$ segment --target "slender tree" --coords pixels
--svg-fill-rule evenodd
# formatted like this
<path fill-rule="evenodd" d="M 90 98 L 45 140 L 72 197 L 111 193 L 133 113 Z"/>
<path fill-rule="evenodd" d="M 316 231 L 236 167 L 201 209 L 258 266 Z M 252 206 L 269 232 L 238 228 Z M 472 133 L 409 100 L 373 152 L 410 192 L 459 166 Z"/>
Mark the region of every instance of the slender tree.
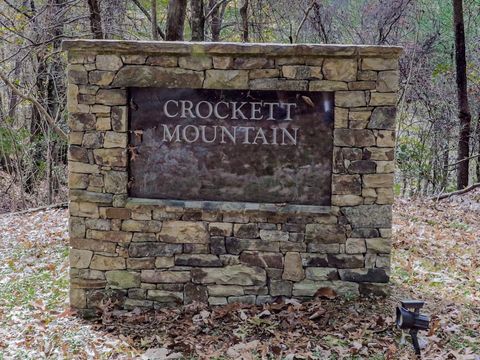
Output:
<path fill-rule="evenodd" d="M 154 40 L 158 40 L 157 18 L 157 0 L 151 0 L 151 21 L 152 39 Z"/>
<path fill-rule="evenodd" d="M 99 4 L 97 0 L 87 0 L 89 8 L 89 12 L 90 24 L 91 30 L 95 39 L 103 39 L 104 37 L 103 31 L 102 28 L 102 22 Z"/>
<path fill-rule="evenodd" d="M 203 0 L 191 0 L 191 25 L 192 35 L 191 37 L 192 41 L 205 41 L 205 20 L 204 7 Z"/>
<path fill-rule="evenodd" d="M 459 162 L 457 168 L 457 186 L 458 190 L 462 189 L 468 186 L 469 174 L 469 145 L 471 117 L 468 100 L 466 68 L 466 58 L 465 35 L 463 15 L 463 4 L 462 0 L 453 0 L 453 21 L 455 36 L 455 50 L 456 72 L 457 95 L 460 131 L 458 141 L 458 148 L 457 159 Z"/>
<path fill-rule="evenodd" d="M 166 40 L 175 41 L 180 41 L 184 39 L 184 25 L 186 13 L 187 0 L 170 0 L 167 10 L 166 33 Z"/>
<path fill-rule="evenodd" d="M 248 42 L 249 40 L 248 16 L 248 12 L 249 0 L 244 0 L 243 4 L 240 8 L 239 12 L 242 20 L 242 38 L 243 42 Z"/>

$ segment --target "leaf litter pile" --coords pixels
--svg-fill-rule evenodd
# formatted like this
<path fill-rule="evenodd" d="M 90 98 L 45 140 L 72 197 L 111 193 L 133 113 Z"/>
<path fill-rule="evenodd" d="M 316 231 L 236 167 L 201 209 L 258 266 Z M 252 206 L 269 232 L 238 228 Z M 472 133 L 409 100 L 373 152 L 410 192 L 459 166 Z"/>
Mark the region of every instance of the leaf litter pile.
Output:
<path fill-rule="evenodd" d="M 420 334 L 423 359 L 480 359 L 480 208 L 480 189 L 465 194 L 437 202 L 422 200 L 397 200 L 394 209 L 394 246 L 392 258 L 391 296 L 386 298 L 360 299 L 336 298 L 334 292 L 321 292 L 314 301 L 302 303 L 286 299 L 277 303 L 260 306 L 233 304 L 217 307 L 194 304 L 175 309 L 162 309 L 154 312 L 106 310 L 98 321 L 84 321 L 68 309 L 68 254 L 67 211 L 63 209 L 0 216 L 0 359 L 174 359 L 178 358 L 195 359 L 414 359 L 409 336 L 396 329 L 394 323 L 395 307 L 399 300 L 411 298 L 426 300 L 424 311 L 431 316 L 431 331 Z"/>

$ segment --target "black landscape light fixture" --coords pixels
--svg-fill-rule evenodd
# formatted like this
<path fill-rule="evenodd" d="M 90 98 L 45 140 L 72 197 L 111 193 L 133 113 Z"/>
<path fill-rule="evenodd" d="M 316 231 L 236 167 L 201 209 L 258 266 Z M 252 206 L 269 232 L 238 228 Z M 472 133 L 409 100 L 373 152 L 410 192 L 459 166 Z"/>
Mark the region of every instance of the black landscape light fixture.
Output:
<path fill-rule="evenodd" d="M 401 302 L 401 306 L 397 306 L 396 313 L 396 321 L 397 327 L 403 330 L 409 330 L 409 334 L 411 335 L 413 347 L 417 356 L 421 356 L 421 353 L 417 335 L 419 330 L 428 330 L 429 328 L 430 318 L 426 315 L 420 314 L 420 310 L 424 305 L 424 301 L 414 300 L 405 300 Z"/>

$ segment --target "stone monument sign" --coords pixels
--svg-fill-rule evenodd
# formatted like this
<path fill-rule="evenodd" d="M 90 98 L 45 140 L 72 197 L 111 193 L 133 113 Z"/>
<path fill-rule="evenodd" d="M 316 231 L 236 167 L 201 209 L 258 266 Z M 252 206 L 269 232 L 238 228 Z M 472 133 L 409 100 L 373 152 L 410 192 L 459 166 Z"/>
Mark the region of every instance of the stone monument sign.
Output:
<path fill-rule="evenodd" d="M 398 81 L 398 59 L 402 48 L 379 46 L 156 42 L 93 40 L 66 40 L 62 47 L 68 51 L 68 92 L 70 220 L 71 305 L 86 316 L 96 312 L 107 299 L 124 308 L 156 308 L 200 301 L 215 305 L 237 302 L 262 304 L 280 297 L 312 298 L 320 288 L 332 288 L 337 294 L 354 296 L 385 293 L 389 278 L 391 238 L 391 205 L 393 201 L 394 136 Z"/>

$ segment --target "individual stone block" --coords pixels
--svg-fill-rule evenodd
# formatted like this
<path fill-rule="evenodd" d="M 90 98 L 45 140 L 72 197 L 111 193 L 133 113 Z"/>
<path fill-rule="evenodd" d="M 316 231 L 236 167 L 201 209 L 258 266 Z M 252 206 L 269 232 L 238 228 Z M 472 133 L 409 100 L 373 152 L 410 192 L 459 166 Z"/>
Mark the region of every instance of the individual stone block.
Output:
<path fill-rule="evenodd" d="M 222 266 L 222 262 L 216 255 L 204 254 L 181 254 L 175 256 L 175 265 L 180 266 L 208 267 L 218 267 Z"/>
<path fill-rule="evenodd" d="M 83 137 L 84 133 L 82 132 L 71 131 L 68 135 L 68 140 L 71 145 L 81 145 L 83 140 Z"/>
<path fill-rule="evenodd" d="M 362 107 L 367 106 L 367 102 L 366 97 L 364 91 L 337 91 L 335 94 L 335 106 L 351 108 L 349 107 Z"/>
<path fill-rule="evenodd" d="M 243 251 L 240 256 L 240 262 L 248 265 L 261 267 L 264 268 L 283 268 L 283 257 L 281 253 L 261 252 Z"/>
<path fill-rule="evenodd" d="M 148 299 L 162 303 L 179 303 L 177 304 L 183 303 L 183 293 L 181 292 L 177 292 L 161 290 L 148 290 L 147 293 L 147 299 Z"/>
<path fill-rule="evenodd" d="M 126 90 L 118 89 L 99 89 L 96 95 L 96 103 L 106 105 L 112 106 L 121 105 L 125 105 L 127 101 L 127 97 Z"/>
<path fill-rule="evenodd" d="M 332 195 L 331 200 L 332 198 L 332 205 L 339 206 L 353 206 L 363 204 L 364 199 L 362 196 L 358 195 Z"/>
<path fill-rule="evenodd" d="M 117 231 L 110 231 L 92 230 L 88 230 L 87 233 L 87 237 L 93 239 L 113 242 L 122 243 L 126 243 L 130 242 L 132 238 L 132 234 L 127 232 Z"/>
<path fill-rule="evenodd" d="M 216 296 L 214 297 L 223 296 L 235 296 L 244 295 L 244 288 L 243 286 L 231 285 L 209 285 L 208 288 L 208 292 L 209 296 Z"/>
<path fill-rule="evenodd" d="M 282 73 L 283 77 L 290 79 L 322 79 L 323 77 L 321 67 L 310 66 L 296 65 L 286 65 L 282 67 Z"/>
<path fill-rule="evenodd" d="M 336 268 L 320 267 L 307 267 L 305 270 L 306 275 L 306 279 L 311 280 L 317 281 L 332 280 L 338 280 L 339 278 L 338 271 Z"/>
<path fill-rule="evenodd" d="M 131 216 L 131 211 L 130 209 L 122 208 L 106 208 L 105 213 L 106 211 L 106 217 L 110 219 L 129 219 Z"/>
<path fill-rule="evenodd" d="M 154 269 L 155 267 L 155 258 L 151 257 L 147 258 L 128 258 L 126 259 L 127 269 L 139 270 L 148 269 Z"/>
<path fill-rule="evenodd" d="M 235 237 L 244 238 L 249 238 L 251 239 L 260 237 L 259 236 L 259 232 L 258 225 L 255 223 L 248 223 L 246 224 L 235 224 L 234 227 L 234 235 Z"/>
<path fill-rule="evenodd" d="M 226 297 L 209 297 L 208 300 L 209 305 L 212 306 L 219 306 L 226 305 L 228 302 Z"/>
<path fill-rule="evenodd" d="M 371 118 L 367 128 L 374 129 L 380 129 L 395 130 L 395 125 L 396 107 L 378 107 L 373 110 Z"/>
<path fill-rule="evenodd" d="M 347 268 L 358 268 L 364 266 L 364 259 L 363 255 L 347 254 L 328 254 L 327 256 L 329 267 L 338 268 L 338 269 Z"/>
<path fill-rule="evenodd" d="M 398 68 L 398 60 L 396 59 L 374 58 L 365 58 L 363 59 L 362 60 L 362 70 L 374 70 L 378 71 L 389 70 L 394 70 Z"/>
<path fill-rule="evenodd" d="M 214 56 L 213 59 L 213 67 L 216 69 L 232 69 L 234 64 L 233 59 L 232 57 L 224 56 Z"/>
<path fill-rule="evenodd" d="M 228 298 L 228 303 L 234 303 L 253 304 L 253 306 L 256 302 L 256 296 L 254 295 L 245 295 L 241 296 L 233 296 Z"/>
<path fill-rule="evenodd" d="M 193 283 L 227 285 L 235 285 L 252 286 L 250 285 L 260 286 L 266 284 L 266 273 L 264 269 L 257 267 L 238 265 L 232 265 L 230 266 L 226 266 L 222 268 L 198 268 L 192 270 L 192 279 Z"/>
<path fill-rule="evenodd" d="M 178 62 L 178 61 L 177 57 L 173 56 L 149 56 L 146 61 L 146 65 L 151 65 L 165 67 L 176 67 Z"/>
<path fill-rule="evenodd" d="M 119 55 L 97 55 L 96 58 L 96 68 L 99 70 L 116 71 L 120 69 L 123 65 L 123 63 Z"/>
<path fill-rule="evenodd" d="M 174 266 L 175 264 L 175 260 L 174 256 L 159 256 L 161 257 L 156 257 L 155 262 L 155 267 L 158 268 L 169 268 Z"/>
<path fill-rule="evenodd" d="M 376 136 L 377 138 L 377 146 L 380 147 L 395 147 L 395 135 L 394 131 L 384 130 L 379 130 Z"/>
<path fill-rule="evenodd" d="M 214 223 L 209 223 L 208 227 L 210 235 L 217 236 L 231 236 L 232 234 L 233 228 L 233 224 L 229 223 L 219 222 L 212 222 Z"/>
<path fill-rule="evenodd" d="M 201 71 L 202 70 L 211 69 L 212 67 L 212 58 L 208 56 L 188 56 L 184 57 L 180 57 L 178 61 L 179 66 L 182 68 L 193 70 Z"/>
<path fill-rule="evenodd" d="M 206 76 L 205 81 L 203 85 L 204 88 L 217 89 L 227 89 L 248 88 L 248 71 L 244 70 L 206 70 Z"/>
<path fill-rule="evenodd" d="M 289 240 L 289 236 L 288 232 L 277 230 L 260 230 L 259 234 L 261 239 L 265 241 L 287 241 Z"/>
<path fill-rule="evenodd" d="M 364 187 L 373 188 L 392 188 L 393 186 L 393 174 L 365 174 L 367 175 L 363 175 L 363 185 Z"/>
<path fill-rule="evenodd" d="M 345 228 L 341 225 L 310 224 L 306 224 L 306 229 L 305 238 L 307 242 L 314 242 L 326 244 L 339 243 L 344 243 L 346 240 L 346 233 Z"/>
<path fill-rule="evenodd" d="M 103 147 L 103 143 L 104 135 L 102 132 L 94 132 L 90 133 L 85 133 L 83 138 L 82 147 L 84 148 L 97 149 Z"/>
<path fill-rule="evenodd" d="M 392 219 L 391 212 L 391 206 L 387 205 L 360 205 L 353 207 L 346 207 L 342 209 L 342 211 L 353 228 L 367 228 L 390 227 Z M 369 216 L 365 216 L 365 214 L 369 214 Z"/>
<path fill-rule="evenodd" d="M 195 302 L 200 303 L 206 303 L 208 300 L 208 296 L 207 287 L 205 286 L 189 283 L 188 282 L 185 286 L 184 291 L 184 303 L 186 304 L 190 304 Z"/>
<path fill-rule="evenodd" d="M 126 150 L 121 148 L 114 148 L 110 149 L 94 149 L 94 156 L 96 164 L 108 166 L 121 167 L 126 167 L 127 163 L 127 159 Z"/>
<path fill-rule="evenodd" d="M 394 157 L 394 149 L 390 148 L 379 148 L 374 147 L 370 148 L 364 149 L 364 158 L 377 161 L 378 160 L 388 160 L 393 161 Z"/>
<path fill-rule="evenodd" d="M 90 266 L 91 269 L 98 270 L 121 270 L 126 268 L 125 258 L 117 257 L 106 256 L 95 254 L 92 259 Z"/>
<path fill-rule="evenodd" d="M 116 107 L 112 107 L 111 114 L 112 129 L 115 131 L 120 132 L 126 132 L 128 127 L 127 124 L 127 107 L 125 106 L 114 106 Z"/>
<path fill-rule="evenodd" d="M 379 92 L 397 92 L 399 89 L 399 72 L 397 71 L 382 71 L 378 73 L 378 77 L 376 85 L 376 90 Z"/>
<path fill-rule="evenodd" d="M 351 90 L 373 90 L 376 88 L 377 84 L 375 81 L 355 81 L 353 82 L 349 82 L 348 85 L 348 89 Z"/>
<path fill-rule="evenodd" d="M 95 130 L 96 122 L 95 115 L 87 113 L 70 113 L 68 117 L 67 123 L 71 131 L 84 131 Z"/>
<path fill-rule="evenodd" d="M 128 87 L 132 86 L 143 87 L 159 87 L 159 86 L 171 88 L 201 88 L 204 79 L 204 75 L 202 71 L 195 71 L 178 68 L 173 68 L 149 66 L 127 65 L 122 68 L 117 74 L 112 84 L 115 87 Z M 117 105 L 124 105 L 122 104 L 114 104 Z"/>
<path fill-rule="evenodd" d="M 369 269 L 365 269 L 339 269 L 340 278 L 345 281 L 360 282 L 366 282 L 385 283 L 389 281 L 389 277 L 385 270 L 380 268 Z"/>
<path fill-rule="evenodd" d="M 78 217 L 70 216 L 69 219 L 69 234 L 71 238 L 83 238 L 85 235 L 85 229 L 86 231 L 85 224 L 85 219 Z"/>
<path fill-rule="evenodd" d="M 71 189 L 69 192 L 70 199 L 73 201 L 77 201 L 94 203 L 103 204 L 110 204 L 112 201 L 112 195 L 104 193 L 93 192 L 82 190 Z"/>
<path fill-rule="evenodd" d="M 109 287 L 119 289 L 138 288 L 140 285 L 140 273 L 136 272 L 119 270 L 112 271 L 107 271 L 105 275 Z"/>
<path fill-rule="evenodd" d="M 105 134 L 104 143 L 104 147 L 107 148 L 126 148 L 128 139 L 127 138 L 127 134 L 125 133 L 120 133 L 112 131 L 107 131 Z"/>
<path fill-rule="evenodd" d="M 348 238 L 345 244 L 345 250 L 347 254 L 357 254 L 366 253 L 366 246 L 365 239 L 361 238 Z"/>
<path fill-rule="evenodd" d="M 253 90 L 268 90 L 301 91 L 306 91 L 308 87 L 308 81 L 304 80 L 298 80 L 278 79 L 266 78 L 264 79 L 255 79 L 249 81 L 249 88 Z"/>
<path fill-rule="evenodd" d="M 143 55 L 129 54 L 127 55 L 122 55 L 121 58 L 123 63 L 128 64 L 143 64 L 146 62 L 147 56 Z"/>
<path fill-rule="evenodd" d="M 269 292 L 271 296 L 291 296 L 292 292 L 292 282 L 283 280 L 271 280 L 269 283 Z"/>
<path fill-rule="evenodd" d="M 70 252 L 70 265 L 71 267 L 80 269 L 89 267 L 93 255 L 93 251 L 75 249 L 71 249 Z"/>
<path fill-rule="evenodd" d="M 184 221 L 165 221 L 161 230 L 158 236 L 159 241 L 163 242 L 172 243 L 209 243 L 209 236 L 206 225 L 202 222 Z"/>
<path fill-rule="evenodd" d="M 349 112 L 348 109 L 344 109 L 339 107 L 335 107 L 334 110 L 334 127 L 335 129 L 340 128 L 348 128 L 348 116 Z M 313 88 L 309 90 L 313 91 Z"/>
<path fill-rule="evenodd" d="M 344 195 L 348 194 L 357 195 L 361 195 L 361 180 L 360 175 L 338 175 L 332 174 L 332 194 Z"/>
<path fill-rule="evenodd" d="M 348 167 L 348 171 L 349 173 L 360 174 L 368 174 L 375 173 L 376 171 L 376 162 L 369 160 L 357 160 L 351 162 Z"/>
<path fill-rule="evenodd" d="M 106 219 L 86 219 L 85 222 L 86 229 L 102 230 L 107 231 L 111 230 L 111 221 Z"/>
<path fill-rule="evenodd" d="M 333 91 L 348 90 L 348 87 L 346 82 L 336 81 L 326 80 L 322 80 L 320 81 L 310 81 L 309 86 L 309 90 L 312 91 Z"/>
<path fill-rule="evenodd" d="M 105 191 L 109 193 L 117 194 L 122 193 L 127 193 L 127 186 L 128 176 L 127 172 L 123 171 L 107 171 L 104 176 L 104 181 Z"/>
<path fill-rule="evenodd" d="M 364 70 L 360 71 L 359 71 L 357 75 L 357 80 L 366 81 L 370 81 L 368 80 L 375 81 L 377 80 L 377 73 L 376 71 L 368 70 L 362 71 Z"/>
<path fill-rule="evenodd" d="M 162 222 L 155 220 L 144 221 L 136 220 L 124 220 L 122 223 L 122 231 L 136 232 L 155 233 L 161 231 L 162 227 Z"/>
<path fill-rule="evenodd" d="M 269 242 L 263 241 L 259 239 L 241 239 L 228 237 L 225 239 L 226 249 L 229 254 L 233 254 L 237 255 L 246 250 L 257 251 L 278 252 L 280 248 L 279 246 L 279 242 Z"/>
<path fill-rule="evenodd" d="M 359 286 L 357 283 L 341 281 L 319 281 L 305 280 L 301 282 L 294 283 L 292 294 L 294 296 L 307 296 L 311 297 L 315 295 L 319 289 L 328 288 L 334 290 L 337 295 L 342 296 L 359 296 Z"/>
<path fill-rule="evenodd" d="M 272 68 L 274 64 L 274 62 L 272 59 L 268 59 L 259 57 L 240 57 L 234 59 L 234 68 L 239 69 L 251 69 L 268 68 Z"/>
<path fill-rule="evenodd" d="M 379 204 L 393 204 L 394 200 L 394 195 L 392 186 L 388 188 L 377 188 L 377 196 L 376 203 Z"/>
<path fill-rule="evenodd" d="M 71 189 L 87 189 L 89 180 L 88 176 L 90 175 L 86 174 L 72 173 L 70 172 L 68 175 L 68 187 Z"/>
<path fill-rule="evenodd" d="M 224 237 L 223 237 L 214 236 L 210 237 L 210 252 L 213 254 L 217 255 L 226 254 L 225 239 Z"/>
<path fill-rule="evenodd" d="M 148 242 L 146 243 L 131 243 L 129 247 L 129 256 L 134 257 L 143 257 L 166 256 L 173 256 L 174 254 L 178 254 L 182 252 L 182 244 L 174 244 L 156 243 Z"/>
<path fill-rule="evenodd" d="M 67 66 L 68 82 L 71 84 L 87 84 L 88 82 L 88 74 L 84 66 L 80 64 L 71 64 Z"/>
<path fill-rule="evenodd" d="M 73 216 L 87 217 L 92 218 L 99 218 L 98 204 L 91 203 L 87 202 L 77 202 L 71 201 L 69 205 L 70 214 Z"/>
<path fill-rule="evenodd" d="M 361 129 L 334 129 L 334 146 L 344 146 L 365 147 L 372 146 L 376 144 L 376 140 L 374 135 L 371 130 Z"/>
<path fill-rule="evenodd" d="M 176 271 L 154 270 L 141 270 L 141 281 L 149 283 L 185 283 L 190 281 L 190 271 Z"/>
<path fill-rule="evenodd" d="M 355 81 L 357 76 L 357 59 L 350 59 L 326 58 L 323 63 L 323 72 L 325 79 L 329 80 L 350 81 Z"/>
<path fill-rule="evenodd" d="M 249 79 L 272 78 L 278 78 L 280 74 L 279 69 L 253 69 L 255 70 L 250 70 L 249 75 Z"/>
<path fill-rule="evenodd" d="M 97 71 L 93 71 L 89 72 L 89 83 L 92 84 L 103 86 L 107 86 L 111 84 L 114 78 L 115 74 L 115 72 L 109 71 L 103 71 L 95 70 Z"/>
<path fill-rule="evenodd" d="M 388 254 L 391 252 L 391 239 L 389 238 L 368 238 L 370 239 L 366 239 L 366 243 L 368 251 L 370 252 Z"/>
<path fill-rule="evenodd" d="M 386 93 L 372 92 L 370 97 L 369 106 L 381 106 L 396 105 L 397 101 L 397 94 L 395 93 Z"/>
<path fill-rule="evenodd" d="M 302 260 L 300 254 L 295 252 L 287 252 L 285 255 L 284 267 L 284 271 L 282 275 L 282 279 L 284 280 L 299 281 L 303 280 L 305 276 L 302 264 Z"/>

